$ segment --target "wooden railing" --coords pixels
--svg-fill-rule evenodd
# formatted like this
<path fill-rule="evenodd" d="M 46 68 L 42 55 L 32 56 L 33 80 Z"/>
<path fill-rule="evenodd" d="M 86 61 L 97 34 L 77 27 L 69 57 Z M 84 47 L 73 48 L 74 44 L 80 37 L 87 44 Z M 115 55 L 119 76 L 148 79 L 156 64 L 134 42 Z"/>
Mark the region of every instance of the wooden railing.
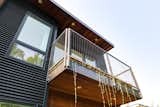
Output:
<path fill-rule="evenodd" d="M 119 82 L 119 83 L 127 85 L 127 87 L 133 88 L 137 89 L 138 88 L 134 86 L 122 80 L 121 80 L 115 76 L 111 75 L 104 71 L 98 68 L 92 66 L 84 62 L 80 61 L 77 59 L 71 56 L 70 57 L 70 61 L 73 61 L 84 67 L 86 67 L 88 69 L 92 70 L 94 72 L 102 75 L 105 76 L 110 79 L 114 79 L 114 80 Z M 83 71 L 82 70 L 82 72 L 83 72 Z"/>

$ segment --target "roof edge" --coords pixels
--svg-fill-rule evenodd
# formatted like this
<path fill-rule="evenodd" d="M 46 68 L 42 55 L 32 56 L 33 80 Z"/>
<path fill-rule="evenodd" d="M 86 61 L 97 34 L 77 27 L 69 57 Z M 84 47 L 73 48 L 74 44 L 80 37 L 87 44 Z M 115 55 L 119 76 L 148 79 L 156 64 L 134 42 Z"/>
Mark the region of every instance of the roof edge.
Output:
<path fill-rule="evenodd" d="M 81 20 L 74 15 L 63 7 L 55 1 L 53 0 L 48 0 L 50 1 L 55 5 L 61 9 L 63 9 L 61 10 L 65 12 L 65 13 L 69 15 L 78 22 L 80 23 L 84 26 L 89 30 L 93 32 L 94 33 L 107 42 L 114 48 L 114 44 L 112 44 L 109 40 L 105 38 L 100 34 L 94 30 L 92 29 L 94 28 L 92 28 Z"/>

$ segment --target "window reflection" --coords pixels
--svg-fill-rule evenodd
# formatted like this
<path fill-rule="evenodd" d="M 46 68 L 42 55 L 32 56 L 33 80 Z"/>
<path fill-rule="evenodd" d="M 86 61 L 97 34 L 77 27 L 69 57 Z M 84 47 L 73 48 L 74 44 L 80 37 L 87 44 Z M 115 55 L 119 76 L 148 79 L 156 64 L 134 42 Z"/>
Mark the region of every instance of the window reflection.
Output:
<path fill-rule="evenodd" d="M 32 107 L 34 106 L 25 105 L 12 103 L 4 102 L 0 102 L 0 107 Z"/>
<path fill-rule="evenodd" d="M 21 45 L 15 43 L 12 48 L 11 53 L 10 51 L 10 56 L 12 56 L 21 60 L 23 60 L 29 63 L 34 64 L 38 66 L 41 66 L 42 68 L 44 60 L 44 55 L 41 54 L 25 47 Z"/>
<path fill-rule="evenodd" d="M 45 24 L 37 20 L 30 16 L 27 16 L 27 17 L 23 26 L 22 27 L 17 39 L 18 40 L 23 42 L 34 47 L 39 49 L 43 51 L 46 51 L 48 40 L 51 30 L 51 28 Z"/>

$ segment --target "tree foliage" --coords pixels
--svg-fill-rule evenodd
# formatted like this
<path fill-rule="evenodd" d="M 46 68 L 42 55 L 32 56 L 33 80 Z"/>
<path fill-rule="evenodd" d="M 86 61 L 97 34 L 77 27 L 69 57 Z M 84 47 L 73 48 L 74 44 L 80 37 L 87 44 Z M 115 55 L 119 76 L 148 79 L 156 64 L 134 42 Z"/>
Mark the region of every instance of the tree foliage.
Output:
<path fill-rule="evenodd" d="M 23 60 L 24 59 L 24 55 L 25 55 L 23 50 L 19 49 L 17 46 L 17 44 L 14 44 L 12 48 L 12 50 L 10 54 L 10 55 Z"/>

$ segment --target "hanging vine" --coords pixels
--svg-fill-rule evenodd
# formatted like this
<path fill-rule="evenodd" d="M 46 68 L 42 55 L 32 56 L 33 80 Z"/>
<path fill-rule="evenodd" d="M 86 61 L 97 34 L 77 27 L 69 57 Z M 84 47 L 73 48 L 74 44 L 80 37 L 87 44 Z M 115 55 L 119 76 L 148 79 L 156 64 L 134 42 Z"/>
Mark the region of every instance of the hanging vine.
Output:
<path fill-rule="evenodd" d="M 104 82 L 105 83 L 104 87 L 107 98 L 106 101 L 107 99 L 107 103 L 109 107 L 110 107 L 110 100 L 108 100 L 109 98 L 109 90 L 107 89 L 108 79 L 106 78 L 105 77 Z"/>
<path fill-rule="evenodd" d="M 75 99 L 74 104 L 75 102 L 75 107 L 77 107 L 77 73 L 75 72 L 73 72 L 74 82 L 74 91 Z"/>
<path fill-rule="evenodd" d="M 104 95 L 105 93 L 104 88 L 103 84 L 104 86 L 102 79 L 100 71 L 98 75 L 99 77 L 99 85 L 101 93 L 102 100 L 103 104 L 103 107 L 105 107 L 106 104 Z"/>
<path fill-rule="evenodd" d="M 112 79 L 112 90 L 113 96 L 112 100 L 114 100 L 114 103 L 115 107 L 116 107 L 117 103 L 116 105 L 116 90 L 114 86 L 116 83 L 115 84 L 115 79 L 112 77 L 111 81 Z"/>
<path fill-rule="evenodd" d="M 132 101 L 131 98 L 131 97 L 128 91 L 127 85 L 125 85 L 125 89 L 127 94 L 127 98 L 128 96 L 130 103 Z"/>
<path fill-rule="evenodd" d="M 135 92 L 132 87 L 132 92 L 135 100 L 137 100 L 135 93 Z"/>
<path fill-rule="evenodd" d="M 110 86 L 111 82 L 109 78 L 108 80 L 108 84 L 107 84 L 109 95 L 109 103 L 110 101 L 109 106 L 112 107 L 113 106 L 112 101 L 112 94 Z"/>
<path fill-rule="evenodd" d="M 122 104 L 124 104 L 125 103 L 123 90 L 122 87 L 121 83 L 118 81 L 117 82 L 118 84 L 121 92 L 122 100 Z"/>
<path fill-rule="evenodd" d="M 73 63 L 73 67 L 74 71 L 73 72 L 74 86 L 74 106 L 77 107 L 77 75 L 76 68 L 76 64 Z"/>

